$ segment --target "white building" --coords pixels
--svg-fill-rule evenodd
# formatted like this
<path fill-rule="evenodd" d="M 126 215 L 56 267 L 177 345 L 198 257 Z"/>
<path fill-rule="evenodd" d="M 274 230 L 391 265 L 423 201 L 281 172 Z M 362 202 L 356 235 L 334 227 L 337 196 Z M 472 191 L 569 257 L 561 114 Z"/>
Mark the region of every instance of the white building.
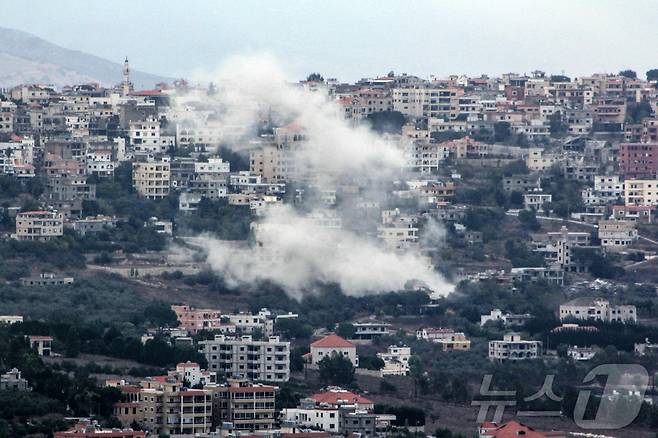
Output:
<path fill-rule="evenodd" d="M 544 204 L 552 202 L 552 195 L 538 191 L 533 191 L 523 195 L 524 201 L 524 208 L 527 210 L 533 209 L 531 210 L 542 211 Z"/>
<path fill-rule="evenodd" d="M 224 335 L 215 335 L 214 339 L 199 342 L 199 352 L 205 355 L 210 370 L 223 373 L 228 377 L 241 377 L 253 380 L 273 382 L 284 382 L 289 380 L 290 374 L 290 343 L 281 341 L 278 336 L 270 336 L 267 340 L 257 341 L 249 335 L 244 335 L 240 337 L 228 337 Z"/>
<path fill-rule="evenodd" d="M 311 362 L 313 365 L 317 365 L 326 357 L 330 357 L 335 354 L 349 359 L 354 367 L 358 367 L 358 357 L 355 344 L 339 336 L 332 334 L 312 343 L 310 346 Z"/>
<path fill-rule="evenodd" d="M 569 346 L 567 352 L 568 357 L 569 357 L 576 361 L 588 361 L 592 359 L 596 354 L 595 348 L 587 347 Z"/>
<path fill-rule="evenodd" d="M 176 364 L 176 372 L 180 379 L 186 381 L 191 386 L 203 385 L 204 386 L 212 383 L 216 383 L 216 373 L 201 369 L 200 365 L 197 363 L 188 361 L 188 362 Z"/>
<path fill-rule="evenodd" d="M 384 361 L 384 367 L 380 370 L 382 378 L 387 375 L 408 375 L 409 371 L 409 360 L 411 356 L 411 352 L 410 347 L 404 346 L 400 346 L 390 345 L 386 353 L 377 353 L 377 356 Z"/>
<path fill-rule="evenodd" d="M 505 335 L 503 340 L 495 340 L 489 342 L 489 358 L 493 360 L 499 360 L 503 361 L 510 360 L 512 361 L 538 359 L 541 348 L 541 341 L 532 341 L 522 340 L 520 334 L 516 333 L 510 333 Z"/>
<path fill-rule="evenodd" d="M 569 303 L 564 304 L 559 306 L 559 312 L 560 320 L 574 319 L 592 321 L 615 322 L 633 323 L 637 321 L 637 313 L 636 306 L 632 305 L 610 305 L 609 301 L 601 299 L 596 299 L 591 301 L 575 300 Z"/>
<path fill-rule="evenodd" d="M 129 134 L 130 142 L 136 152 L 165 153 L 171 148 L 175 147 L 175 136 L 170 136 L 162 135 L 160 125 L 160 121 L 153 117 L 150 117 L 145 120 L 130 122 L 129 127 Z"/>

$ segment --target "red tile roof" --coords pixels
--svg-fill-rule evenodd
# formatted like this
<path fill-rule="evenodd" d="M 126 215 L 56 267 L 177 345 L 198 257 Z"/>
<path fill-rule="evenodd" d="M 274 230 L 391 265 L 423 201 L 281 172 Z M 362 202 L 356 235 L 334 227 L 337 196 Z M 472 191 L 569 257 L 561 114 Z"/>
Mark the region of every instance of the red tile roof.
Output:
<path fill-rule="evenodd" d="M 567 436 L 562 432 L 557 431 L 545 432 L 536 431 L 530 427 L 513 420 L 487 432 L 485 436 L 493 438 L 517 438 L 520 436 L 527 438 L 538 438 L 561 437 Z"/>
<path fill-rule="evenodd" d="M 339 336 L 334 334 L 327 336 L 312 343 L 310 347 L 321 348 L 346 348 L 355 347 L 354 344 Z"/>
<path fill-rule="evenodd" d="M 347 391 L 327 391 L 315 394 L 309 397 L 319 403 L 327 403 L 332 405 L 343 404 L 358 404 L 362 405 L 373 404 L 373 401 L 357 394 Z"/>

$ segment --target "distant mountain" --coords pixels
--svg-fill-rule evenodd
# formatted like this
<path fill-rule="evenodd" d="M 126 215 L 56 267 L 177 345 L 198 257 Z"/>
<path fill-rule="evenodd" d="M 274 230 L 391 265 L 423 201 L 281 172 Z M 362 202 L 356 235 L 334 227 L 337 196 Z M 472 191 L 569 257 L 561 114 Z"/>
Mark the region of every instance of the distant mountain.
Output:
<path fill-rule="evenodd" d="M 66 85 L 94 82 L 98 82 L 105 86 L 111 86 L 120 83 L 122 79 L 122 64 L 109 61 L 105 59 L 79 51 L 67 49 L 25 32 L 0 27 L 0 87 L 8 87 L 20 84 L 31 83 L 53 84 L 60 87 Z M 171 79 L 138 71 L 131 69 L 131 79 L 136 89 L 151 88 L 158 82 L 167 81 Z"/>

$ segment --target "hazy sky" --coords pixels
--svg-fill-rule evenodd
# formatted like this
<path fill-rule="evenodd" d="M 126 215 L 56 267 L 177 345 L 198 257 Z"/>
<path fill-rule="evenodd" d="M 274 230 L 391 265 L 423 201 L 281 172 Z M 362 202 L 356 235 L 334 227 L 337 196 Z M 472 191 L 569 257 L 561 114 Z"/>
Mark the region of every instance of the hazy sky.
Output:
<path fill-rule="evenodd" d="M 291 79 L 297 79 L 312 71 L 320 71 L 324 76 L 350 80 L 386 73 L 391 70 L 424 76 L 462 73 L 473 75 L 482 73 L 527 72 L 537 69 L 576 76 L 596 72 L 616 72 L 623 68 L 632 68 L 642 76 L 647 69 L 658 67 L 658 1 L 558 0 L 461 0 L 457 1 L 365 0 L 261 0 L 212 1 L 208 0 L 121 0 L 103 1 L 77 0 L 3 0 L 0 26 L 24 30 L 65 47 L 85 51 L 118 62 L 127 54 L 134 69 L 171 76 L 189 76 L 197 69 L 211 69 L 231 55 L 267 52 L 282 60 Z"/>

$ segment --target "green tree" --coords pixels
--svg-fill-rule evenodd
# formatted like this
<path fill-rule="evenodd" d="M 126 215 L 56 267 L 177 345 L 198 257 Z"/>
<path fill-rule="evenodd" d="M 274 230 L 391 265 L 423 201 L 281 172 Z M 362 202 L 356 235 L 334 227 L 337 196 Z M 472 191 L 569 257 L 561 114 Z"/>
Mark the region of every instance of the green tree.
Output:
<path fill-rule="evenodd" d="M 324 82 L 324 78 L 323 77 L 320 73 L 315 72 L 313 73 L 312 73 L 307 76 L 306 81 L 311 82 Z"/>
<path fill-rule="evenodd" d="M 537 219 L 535 210 L 533 208 L 529 210 L 521 210 L 518 215 L 518 218 L 523 228 L 527 230 L 534 231 L 538 231 L 541 227 L 541 225 Z"/>
<path fill-rule="evenodd" d="M 625 77 L 629 79 L 637 79 L 637 74 L 635 71 L 628 69 L 627 69 L 619 72 L 619 75 Z"/>
<path fill-rule="evenodd" d="M 646 77 L 648 81 L 658 80 L 658 69 L 651 69 L 646 72 Z"/>
<path fill-rule="evenodd" d="M 349 323 L 340 323 L 337 328 L 336 330 L 336 334 L 341 337 L 347 339 L 353 339 L 355 335 L 356 331 L 355 327 L 353 324 Z"/>
<path fill-rule="evenodd" d="M 353 364 L 348 358 L 334 352 L 331 356 L 324 357 L 319 363 L 319 370 L 320 380 L 326 384 L 344 386 L 348 386 L 354 383 L 355 379 L 354 375 L 355 371 Z"/>
<path fill-rule="evenodd" d="M 511 126 L 509 122 L 496 122 L 494 125 L 494 140 L 497 142 L 505 142 L 510 138 L 511 134 Z"/>
<path fill-rule="evenodd" d="M 551 135 L 555 137 L 559 136 L 563 134 L 567 131 L 567 125 L 563 124 L 562 115 L 561 111 L 556 111 L 549 117 L 549 121 L 550 131 Z"/>

